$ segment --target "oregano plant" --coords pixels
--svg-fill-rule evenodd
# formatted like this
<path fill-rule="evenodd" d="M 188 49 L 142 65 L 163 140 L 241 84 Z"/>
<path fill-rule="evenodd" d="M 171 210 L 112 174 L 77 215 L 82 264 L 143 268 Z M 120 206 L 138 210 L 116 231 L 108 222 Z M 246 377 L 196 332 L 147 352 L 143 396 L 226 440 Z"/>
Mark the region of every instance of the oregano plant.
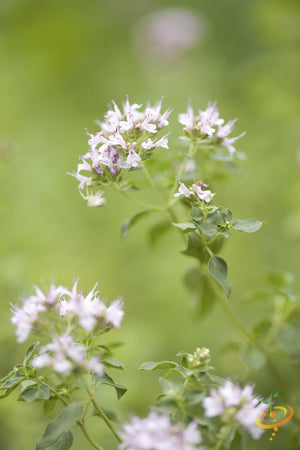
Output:
<path fill-rule="evenodd" d="M 73 428 L 78 426 L 92 449 L 103 450 L 101 436 L 92 436 L 88 424 L 90 417 L 96 417 L 106 425 L 120 450 L 205 449 L 247 449 L 250 442 L 265 439 L 264 430 L 288 422 L 278 406 L 274 405 L 280 395 L 290 402 L 285 384 L 271 357 L 275 348 L 285 353 L 291 367 L 300 363 L 299 333 L 300 297 L 293 289 L 293 276 L 279 271 L 270 273 L 264 287 L 249 294 L 251 298 L 268 303 L 271 311 L 267 318 L 260 315 L 251 330 L 246 327 L 231 306 L 230 299 L 233 290 L 228 273 L 230 266 L 223 256 L 223 245 L 237 232 L 252 234 L 262 227 L 263 221 L 253 218 L 240 218 L 227 207 L 218 205 L 218 193 L 215 188 L 215 180 L 238 169 L 239 162 L 245 156 L 236 150 L 234 143 L 245 134 L 231 137 L 237 119 L 226 122 L 220 116 L 216 103 L 209 103 L 206 108 L 195 113 L 191 105 L 178 118 L 183 128 L 178 149 L 169 148 L 169 121 L 173 109 L 162 109 L 162 99 L 142 110 L 142 105 L 130 102 L 128 97 L 120 109 L 114 101 L 102 120 L 98 122 L 99 130 L 93 134 L 87 131 L 89 151 L 82 155 L 76 171 L 70 173 L 79 183 L 79 192 L 89 207 L 101 208 L 105 206 L 107 189 L 114 188 L 129 201 L 135 202 L 141 209 L 121 225 L 121 237 L 125 238 L 134 226 L 151 215 L 159 218 L 149 233 L 153 241 L 174 227 L 184 246 L 181 254 L 195 259 L 195 265 L 183 274 L 183 280 L 196 304 L 193 314 L 202 320 L 217 302 L 241 337 L 240 342 L 227 342 L 224 348 L 236 351 L 249 368 L 249 381 L 245 384 L 218 376 L 211 364 L 211 351 L 200 344 L 193 352 L 179 351 L 176 361 L 152 361 L 142 363 L 139 370 L 164 374 L 158 379 L 161 390 L 146 418 L 130 416 L 125 424 L 119 421 L 116 411 L 107 411 L 96 398 L 96 392 L 110 386 L 120 400 L 128 389 L 112 379 L 111 369 L 124 370 L 124 364 L 114 358 L 120 342 L 103 340 L 103 336 L 120 327 L 124 314 L 124 300 L 120 297 L 110 303 L 104 302 L 96 284 L 86 296 L 78 287 L 78 279 L 74 280 L 72 287 L 56 286 L 52 280 L 49 288 L 34 287 L 34 292 L 22 298 L 20 305 L 13 304 L 11 321 L 16 328 L 17 341 L 22 344 L 33 334 L 38 340 L 26 350 L 23 362 L 15 366 L 0 382 L 1 399 L 5 398 L 18 388 L 18 400 L 29 403 L 40 401 L 44 415 L 53 417 L 36 443 L 36 450 L 67 450 L 73 446 Z M 255 373 L 263 368 L 276 378 L 280 392 L 260 394 L 254 392 Z M 158 202 L 149 204 L 142 194 L 146 183 L 155 193 Z M 294 432 L 293 442 L 299 445 L 299 433 Z M 293 419 L 297 422 L 299 411 Z"/>

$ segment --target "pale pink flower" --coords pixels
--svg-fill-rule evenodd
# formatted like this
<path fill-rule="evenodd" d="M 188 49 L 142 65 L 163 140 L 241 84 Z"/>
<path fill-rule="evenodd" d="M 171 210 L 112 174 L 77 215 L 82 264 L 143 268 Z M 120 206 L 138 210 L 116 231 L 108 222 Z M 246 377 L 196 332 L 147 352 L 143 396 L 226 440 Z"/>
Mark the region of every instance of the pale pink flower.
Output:
<path fill-rule="evenodd" d="M 251 435 L 253 439 L 259 439 L 263 431 L 263 430 L 256 425 L 256 417 L 264 411 L 266 405 L 259 404 L 258 399 L 253 393 L 253 386 L 246 385 L 243 389 L 237 384 L 233 384 L 231 381 L 227 380 L 224 384 L 217 389 L 210 389 L 210 396 L 204 398 L 202 405 L 203 405 L 205 412 L 205 416 L 209 418 L 219 416 L 226 422 L 226 412 L 228 411 L 230 415 L 234 414 L 235 420 L 243 426 Z"/>
<path fill-rule="evenodd" d="M 189 189 L 186 186 L 183 182 L 181 182 L 178 180 L 179 185 L 178 192 L 174 194 L 174 197 L 179 197 L 180 195 L 184 195 L 186 197 L 193 197 L 195 194 Z"/>
<path fill-rule="evenodd" d="M 81 161 L 78 165 L 76 172 L 68 173 L 79 181 L 79 190 L 90 187 L 97 183 L 97 189 L 102 176 L 105 183 L 113 180 L 115 176 L 119 175 L 121 170 L 134 168 L 140 165 L 143 160 L 149 157 L 144 150 L 152 150 L 158 147 L 168 148 L 168 134 L 153 141 L 153 139 L 164 126 L 168 125 L 168 118 L 171 112 L 170 108 L 161 113 L 162 97 L 152 108 L 149 104 L 144 111 L 140 111 L 142 105 L 138 104 L 130 104 L 128 95 L 121 111 L 113 100 L 113 108 L 105 114 L 105 120 L 102 122 L 97 122 L 101 130 L 93 135 L 87 131 L 89 150 L 86 154 L 80 157 Z M 96 196 L 87 194 L 81 196 L 88 201 L 88 206 L 102 206 L 106 203 L 99 193 Z"/>
<path fill-rule="evenodd" d="M 122 442 L 119 446 L 119 450 L 193 450 L 199 448 L 202 438 L 197 426 L 197 422 L 192 422 L 185 429 L 181 423 L 172 424 L 169 416 L 152 412 L 144 419 L 137 417 L 132 417 L 131 421 L 124 425 L 124 430 L 121 434 Z"/>
<path fill-rule="evenodd" d="M 114 301 L 107 307 L 105 320 L 108 323 L 113 327 L 115 328 L 119 328 L 124 315 L 123 304 L 122 299 L 118 299 Z"/>
<path fill-rule="evenodd" d="M 94 371 L 100 375 L 103 375 L 103 366 L 99 361 L 97 357 L 92 357 L 91 359 L 87 359 L 87 354 L 86 347 L 82 344 L 76 342 L 69 334 L 65 333 L 60 336 L 53 338 L 53 341 L 46 345 L 41 347 L 40 352 L 32 361 L 32 366 L 36 368 L 49 367 L 61 375 L 65 376 L 69 375 L 72 371 L 80 369 Z"/>

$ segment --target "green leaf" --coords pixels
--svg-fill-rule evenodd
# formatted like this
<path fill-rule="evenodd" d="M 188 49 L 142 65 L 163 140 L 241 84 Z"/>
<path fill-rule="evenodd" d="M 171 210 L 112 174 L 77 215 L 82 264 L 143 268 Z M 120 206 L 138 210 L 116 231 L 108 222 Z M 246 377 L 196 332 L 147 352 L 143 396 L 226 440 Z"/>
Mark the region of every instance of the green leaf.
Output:
<path fill-rule="evenodd" d="M 32 359 L 34 357 L 35 351 L 39 344 L 39 342 L 36 342 L 33 344 L 27 349 L 25 354 L 23 363 L 25 366 L 29 364 L 29 363 Z"/>
<path fill-rule="evenodd" d="M 202 223 L 204 218 L 203 213 L 199 208 L 193 207 L 192 206 L 192 211 L 191 216 L 192 220 L 198 223 Z"/>
<path fill-rule="evenodd" d="M 46 446 L 39 446 L 37 442 L 36 450 L 67 450 L 72 446 L 73 442 L 73 435 L 71 431 L 67 431 L 61 435 L 55 442 L 45 447 Z"/>
<path fill-rule="evenodd" d="M 209 374 L 209 379 L 215 383 L 216 385 L 220 386 L 224 385 L 224 384 L 226 380 L 223 378 L 215 375 Z"/>
<path fill-rule="evenodd" d="M 228 440 L 225 445 L 226 450 L 241 450 L 244 448 L 243 443 L 243 436 L 240 432 L 239 430 L 234 430 L 231 434 Z"/>
<path fill-rule="evenodd" d="M 157 211 L 153 210 L 155 209 L 150 209 L 138 213 L 131 218 L 125 221 L 121 226 L 121 238 L 125 238 L 128 234 L 130 229 L 141 220 L 151 214 Z"/>
<path fill-rule="evenodd" d="M 199 392 L 196 390 L 191 390 L 186 393 L 185 400 L 187 405 L 191 406 L 201 403 L 206 394 L 204 393 L 206 392 Z"/>
<path fill-rule="evenodd" d="M 260 339 L 266 336 L 267 333 L 272 323 L 271 321 L 267 319 L 263 319 L 254 325 L 253 329 L 253 333 L 254 333 L 256 338 Z"/>
<path fill-rule="evenodd" d="M 232 285 L 228 282 L 227 277 L 227 265 L 225 261 L 221 258 L 217 256 L 213 255 L 209 260 L 208 264 L 208 268 L 209 272 L 211 275 L 223 289 L 228 297 L 230 296 L 232 289 Z"/>
<path fill-rule="evenodd" d="M 138 191 L 140 190 L 138 186 L 137 186 L 131 181 L 124 181 L 123 183 L 122 181 L 121 187 L 123 191 Z"/>
<path fill-rule="evenodd" d="M 174 223 L 174 222 L 171 224 L 178 228 L 184 232 L 188 232 L 192 231 L 196 229 L 196 227 L 193 223 L 189 222 L 185 223 Z"/>
<path fill-rule="evenodd" d="M 158 223 L 157 223 L 151 227 L 148 234 L 150 243 L 152 244 L 156 244 L 163 235 L 165 233 L 169 230 L 171 229 L 171 225 L 170 221 L 163 221 Z"/>
<path fill-rule="evenodd" d="M 106 343 L 106 347 L 108 347 L 110 349 L 115 349 L 123 346 L 124 344 L 124 342 L 120 340 L 115 340 L 117 341 L 111 341 L 113 342 Z"/>
<path fill-rule="evenodd" d="M 218 254 L 222 248 L 225 241 L 225 237 L 229 237 L 225 235 L 227 234 L 225 233 L 221 233 L 223 234 L 219 234 L 213 242 L 208 246 L 214 254 Z"/>
<path fill-rule="evenodd" d="M 70 435 L 66 436 L 66 432 L 81 418 L 84 410 L 84 402 L 77 402 L 69 405 L 64 409 L 56 421 L 48 424 L 45 431 L 43 435 L 36 443 L 36 450 L 51 449 L 62 450 L 70 448 L 70 443 L 71 439 Z M 57 446 L 53 445 L 56 444 Z"/>
<path fill-rule="evenodd" d="M 154 370 L 160 370 L 173 368 L 178 366 L 178 364 L 174 362 L 170 361 L 153 362 L 151 360 L 150 362 L 146 362 L 140 365 L 139 370 L 153 371 Z"/>
<path fill-rule="evenodd" d="M 286 322 L 280 329 L 277 334 L 275 340 L 278 346 L 291 358 L 294 363 L 300 363 L 300 329 L 298 326 L 294 326 Z"/>
<path fill-rule="evenodd" d="M 125 369 L 125 367 L 123 363 L 117 360 L 111 359 L 107 359 L 103 361 L 102 361 L 105 366 L 114 368 L 119 369 Z"/>
<path fill-rule="evenodd" d="M 215 303 L 216 297 L 216 293 L 213 287 L 209 278 L 206 274 L 202 272 L 200 268 L 196 267 L 192 267 L 185 273 L 184 280 L 185 284 L 192 294 L 192 300 L 195 313 L 197 317 L 203 317 L 211 310 Z"/>
<path fill-rule="evenodd" d="M 26 389 L 19 395 L 18 400 L 19 401 L 31 402 L 36 400 L 37 388 L 35 387 L 31 387 Z"/>
<path fill-rule="evenodd" d="M 270 284 L 274 287 L 277 288 L 282 289 L 291 287 L 294 281 L 294 277 L 291 273 L 277 270 L 278 271 L 272 271 L 268 274 L 267 279 L 269 283 Z"/>
<path fill-rule="evenodd" d="M 161 377 L 160 379 L 159 377 L 159 383 L 163 393 L 172 397 L 176 397 L 176 392 L 181 389 L 182 384 L 171 381 Z"/>
<path fill-rule="evenodd" d="M 256 370 L 260 370 L 265 364 L 266 362 L 266 358 L 265 354 L 261 351 L 257 349 L 250 346 L 247 346 L 242 349 L 241 354 L 242 357 L 246 364 L 250 367 Z"/>
<path fill-rule="evenodd" d="M 14 376 L 17 372 L 15 369 L 11 371 L 5 376 L 0 380 L 0 389 L 2 389 L 2 385 L 9 379 Z"/>
<path fill-rule="evenodd" d="M 250 219 L 240 220 L 236 220 L 234 224 L 233 223 L 232 228 L 236 230 L 241 231 L 248 233 L 252 233 L 258 231 L 264 223 L 254 218 L 248 218 Z"/>
<path fill-rule="evenodd" d="M 190 232 L 192 233 L 188 233 L 188 244 L 187 248 L 183 251 L 182 252 L 184 255 L 193 257 L 198 259 L 202 262 L 207 262 L 209 257 L 209 254 L 206 248 L 203 244 L 201 240 L 201 238 L 198 232 Z"/>
<path fill-rule="evenodd" d="M 8 379 L 7 380 L 1 387 L 1 389 L 6 389 L 14 387 L 16 387 L 23 381 L 28 378 L 23 374 L 21 373 L 17 373 Z"/>
<path fill-rule="evenodd" d="M 216 224 L 204 223 L 199 223 L 198 226 L 202 232 L 203 233 L 207 236 L 210 237 L 212 237 L 216 235 L 218 231 L 217 226 Z"/>
<path fill-rule="evenodd" d="M 53 397 L 46 400 L 44 401 L 43 406 L 43 411 L 45 416 L 49 415 L 50 414 L 55 410 L 58 400 L 58 398 L 57 397 Z"/>
<path fill-rule="evenodd" d="M 278 398 L 281 394 L 281 392 L 275 392 L 273 395 L 274 398 Z"/>
<path fill-rule="evenodd" d="M 119 399 L 127 392 L 127 388 L 121 385 L 115 383 L 111 377 L 110 377 L 105 373 L 104 375 L 100 376 L 95 373 L 92 376 L 92 380 L 95 386 L 100 386 L 98 385 L 104 384 L 112 387 L 116 390 L 117 396 L 118 400 Z"/>
<path fill-rule="evenodd" d="M 31 386 L 23 391 L 21 393 L 18 398 L 19 401 L 31 402 L 34 401 L 43 400 L 47 400 L 50 398 L 51 394 L 49 389 L 48 386 L 43 385 L 39 385 L 41 386 L 35 387 Z"/>

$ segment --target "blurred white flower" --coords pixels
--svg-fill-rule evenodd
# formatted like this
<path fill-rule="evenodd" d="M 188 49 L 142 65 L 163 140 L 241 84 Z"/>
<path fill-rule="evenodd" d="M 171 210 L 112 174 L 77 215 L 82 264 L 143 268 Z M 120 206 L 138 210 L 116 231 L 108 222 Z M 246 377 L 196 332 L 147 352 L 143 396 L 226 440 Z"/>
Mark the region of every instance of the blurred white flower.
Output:
<path fill-rule="evenodd" d="M 242 389 L 238 384 L 234 384 L 228 380 L 217 389 L 210 389 L 210 396 L 203 399 L 203 405 L 205 412 L 205 416 L 209 418 L 217 416 L 221 416 L 223 421 L 226 421 L 233 417 L 238 422 L 249 432 L 253 439 L 259 439 L 264 430 L 256 425 L 256 417 L 265 410 L 265 405 L 261 404 L 258 404 L 258 398 L 253 395 L 253 386 L 247 385 Z"/>
<path fill-rule="evenodd" d="M 169 416 L 152 412 L 144 419 L 137 417 L 132 417 L 131 421 L 124 426 L 124 430 L 121 434 L 122 442 L 119 447 L 120 450 L 193 450 L 197 448 L 201 441 L 201 434 L 198 430 L 196 422 L 192 422 L 184 429 L 181 423 L 172 424 Z"/>
<path fill-rule="evenodd" d="M 92 207 L 100 207 L 105 205 L 106 204 L 106 200 L 103 196 L 104 191 L 99 191 L 94 194 L 95 193 L 90 192 L 88 188 L 87 189 L 87 195 L 85 195 L 79 190 L 81 196 L 86 200 L 87 200 L 87 206 Z"/>
<path fill-rule="evenodd" d="M 172 62 L 177 60 L 188 50 L 204 38 L 207 33 L 207 22 L 198 14 L 185 8 L 178 8 L 174 7 L 166 9 L 159 10 L 144 18 L 139 25 L 135 34 L 136 45 L 140 55 L 164 63 Z"/>
<path fill-rule="evenodd" d="M 86 296 L 83 295 L 82 290 L 78 290 L 78 278 L 74 283 L 71 291 L 63 286 L 55 286 L 52 282 L 49 288 L 45 293 L 35 285 L 35 295 L 22 298 L 22 306 L 13 305 L 11 310 L 12 314 L 11 321 L 16 327 L 16 333 L 18 342 L 24 342 L 32 331 L 43 335 L 52 334 L 54 327 L 61 327 L 61 332 L 66 323 L 61 319 L 66 317 L 77 324 L 87 332 L 100 330 L 108 326 L 114 328 L 119 328 L 124 315 L 122 299 L 118 298 L 107 306 L 100 298 L 100 294 L 96 289 L 97 283 L 94 287 Z"/>
<path fill-rule="evenodd" d="M 70 374 L 71 372 L 79 369 L 95 371 L 100 376 L 104 374 L 103 366 L 99 361 L 97 357 L 92 357 L 91 359 L 87 359 L 87 354 L 86 347 L 82 344 L 76 343 L 70 335 L 66 333 L 62 335 L 54 338 L 52 342 L 40 348 L 40 352 L 32 361 L 32 366 L 36 368 L 49 367 L 53 368 L 54 371 L 65 376 Z"/>

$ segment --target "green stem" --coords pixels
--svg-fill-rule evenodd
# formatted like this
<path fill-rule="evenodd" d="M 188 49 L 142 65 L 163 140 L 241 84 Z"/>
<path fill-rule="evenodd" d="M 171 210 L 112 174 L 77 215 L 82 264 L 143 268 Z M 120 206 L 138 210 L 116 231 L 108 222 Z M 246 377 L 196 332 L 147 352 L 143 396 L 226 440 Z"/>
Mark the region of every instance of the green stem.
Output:
<path fill-rule="evenodd" d="M 173 187 L 171 191 L 169 202 L 171 202 L 173 199 L 174 193 L 176 192 L 177 188 L 177 180 L 180 180 L 184 173 L 186 168 L 186 166 L 191 157 L 195 154 L 196 147 L 196 143 L 194 142 L 192 142 L 189 148 L 189 149 L 188 153 L 184 159 L 178 172 L 176 178 L 176 180 Z"/>
<path fill-rule="evenodd" d="M 151 209 L 160 210 L 165 210 L 165 208 L 159 206 L 146 203 L 128 195 L 125 191 L 120 188 L 118 184 L 114 184 L 113 186 L 124 196 L 128 199 L 138 204 Z"/>
<path fill-rule="evenodd" d="M 243 339 L 252 344 L 256 344 L 253 337 L 242 324 L 238 318 L 228 302 L 224 297 L 224 296 L 219 294 L 217 290 L 214 288 L 215 291 L 217 295 L 217 299 L 222 308 L 230 322 L 232 323 L 235 328 L 239 333 Z"/>
<path fill-rule="evenodd" d="M 160 198 L 166 209 L 168 208 L 168 205 L 165 198 L 164 197 L 161 193 L 151 176 L 146 166 L 144 164 L 143 166 L 143 170 L 149 183 L 153 189 L 157 194 L 159 198 Z"/>
<path fill-rule="evenodd" d="M 219 440 L 214 447 L 213 450 L 218 450 L 222 448 L 222 445 L 226 439 L 229 435 L 231 431 L 231 429 L 232 428 L 228 427 L 228 431 L 224 433 L 224 434 Z"/>
<path fill-rule="evenodd" d="M 169 205 L 164 197 L 161 193 L 151 176 L 148 170 L 144 164 L 143 166 L 143 170 L 149 183 L 153 189 L 157 194 L 161 200 L 161 201 L 164 206 L 164 210 L 166 210 L 169 214 L 173 222 L 178 222 L 178 219 L 176 215 Z"/>
<path fill-rule="evenodd" d="M 210 241 L 205 242 L 205 245 L 208 246 L 212 244 L 220 235 L 218 234 L 217 233 L 214 237 L 209 240 Z"/>
<path fill-rule="evenodd" d="M 282 387 L 282 391 L 284 391 L 286 397 L 288 397 L 286 386 L 284 381 L 281 376 L 277 370 L 274 366 L 267 352 L 267 349 L 258 345 L 257 344 L 254 337 L 250 334 L 240 321 L 234 312 L 227 300 L 224 296 L 220 294 L 219 290 L 211 283 L 212 286 L 216 294 L 218 302 L 221 306 L 227 317 L 234 327 L 239 333 L 244 340 L 252 345 L 265 354 L 266 358 L 266 362 L 269 370 L 273 377 L 276 378 L 278 384 Z"/>
<path fill-rule="evenodd" d="M 49 388 L 50 392 L 51 392 L 65 405 L 63 406 L 68 406 L 68 404 L 67 402 L 62 395 L 58 392 L 50 385 L 46 383 L 40 379 L 35 377 L 32 378 L 32 379 L 44 385 Z"/>
<path fill-rule="evenodd" d="M 273 322 L 265 338 L 264 346 L 263 346 L 266 351 L 267 351 L 272 344 L 277 333 L 282 324 L 286 322 L 290 317 L 300 309 L 300 303 L 294 304 L 280 320 L 276 320 L 276 322 Z"/>
<path fill-rule="evenodd" d="M 76 423 L 81 429 L 84 435 L 88 441 L 95 449 L 100 450 L 105 450 L 91 438 L 83 423 L 82 422 L 78 420 Z M 68 406 L 68 404 L 60 393 L 56 391 L 53 387 L 44 382 L 43 382 L 37 378 L 36 377 L 36 381 L 42 382 L 42 384 L 43 384 L 49 388 L 50 392 L 51 392 L 65 405 L 63 406 Z"/>
<path fill-rule="evenodd" d="M 104 450 L 104 448 L 102 447 L 93 440 L 88 433 L 84 425 L 79 422 L 79 423 L 77 422 L 81 429 L 84 435 L 87 440 L 95 449 L 100 450 Z"/>
<path fill-rule="evenodd" d="M 99 415 L 103 420 L 116 438 L 119 442 L 122 442 L 121 438 L 115 430 L 110 420 L 97 404 L 95 400 L 92 398 L 91 397 L 91 401 L 96 410 Z"/>

